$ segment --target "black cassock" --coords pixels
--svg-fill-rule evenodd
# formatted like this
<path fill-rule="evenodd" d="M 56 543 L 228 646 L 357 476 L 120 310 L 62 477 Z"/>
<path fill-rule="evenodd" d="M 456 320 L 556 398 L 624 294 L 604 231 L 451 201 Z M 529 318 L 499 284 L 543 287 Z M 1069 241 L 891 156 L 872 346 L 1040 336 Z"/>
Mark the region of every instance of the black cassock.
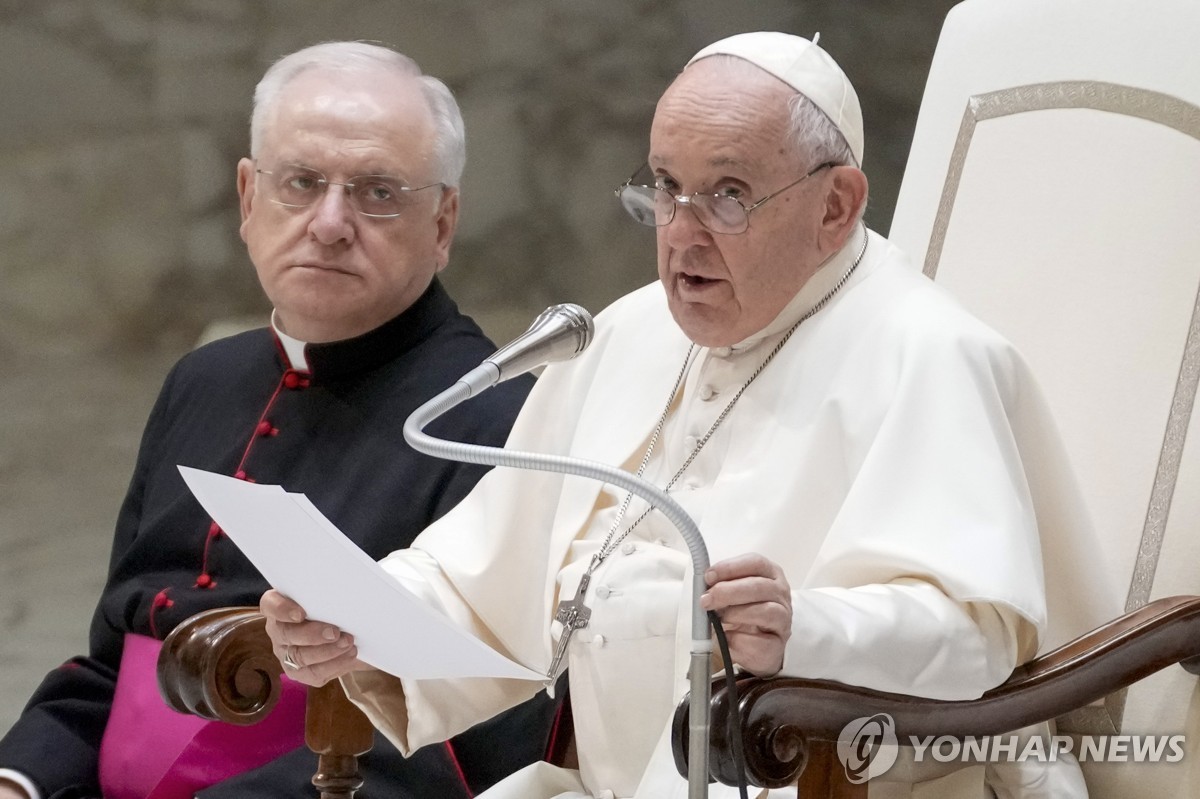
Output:
<path fill-rule="evenodd" d="M 92 623 L 89 656 L 75 658 L 48 675 L 0 746 L 0 765 L 29 775 L 49 799 L 98 796 L 97 755 L 109 711 L 126 632 L 163 638 L 185 618 L 208 608 L 256 604 L 269 585 L 205 513 L 187 489 L 176 467 L 181 464 L 304 492 L 326 516 L 375 559 L 406 545 L 425 527 L 455 505 L 484 474 L 486 467 L 447 462 L 414 452 L 402 438 L 402 424 L 410 412 L 492 354 L 494 346 L 436 282 L 403 314 L 359 339 L 306 347 L 309 374 L 291 369 L 272 331 L 263 328 L 209 344 L 183 357 L 168 376 L 145 429 L 133 478 L 118 518 L 108 580 Z M 430 745 L 406 760 L 380 735 L 361 765 L 366 784 L 359 797 L 465 798 L 544 754 L 555 707 L 543 693 L 536 698 L 441 745 Z M 501 446 L 533 381 L 524 377 L 493 388 L 432 424 L 430 434 Z M 317 757 L 302 748 L 269 764 L 201 792 L 202 797 L 300 797 L 316 795 L 310 781 Z"/>

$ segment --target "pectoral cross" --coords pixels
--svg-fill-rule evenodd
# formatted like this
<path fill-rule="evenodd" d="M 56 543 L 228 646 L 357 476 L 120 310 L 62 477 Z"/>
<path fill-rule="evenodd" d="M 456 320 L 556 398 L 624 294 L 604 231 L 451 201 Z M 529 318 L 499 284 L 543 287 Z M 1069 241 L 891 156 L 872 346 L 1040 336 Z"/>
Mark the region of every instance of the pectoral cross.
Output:
<path fill-rule="evenodd" d="M 556 610 L 555 620 L 562 624 L 562 630 L 547 675 L 552 681 L 557 675 L 561 661 L 564 656 L 571 637 L 575 630 L 586 627 L 590 621 L 591 609 L 586 606 L 583 601 L 591 576 L 591 571 L 597 563 L 593 562 L 592 566 L 583 574 L 574 597 L 568 601 L 560 601 Z"/>

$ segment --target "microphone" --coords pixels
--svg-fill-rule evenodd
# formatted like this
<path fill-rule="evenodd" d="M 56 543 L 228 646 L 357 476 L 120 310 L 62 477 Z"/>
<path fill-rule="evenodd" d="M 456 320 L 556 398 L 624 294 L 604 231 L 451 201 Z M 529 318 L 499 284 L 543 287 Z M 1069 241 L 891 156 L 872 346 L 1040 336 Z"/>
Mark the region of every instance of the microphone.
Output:
<path fill-rule="evenodd" d="M 498 350 L 460 380 L 470 388 L 469 396 L 473 396 L 492 386 L 552 362 L 568 360 L 577 356 L 589 346 L 594 334 L 594 323 L 588 311 L 579 305 L 565 303 L 552 306 L 538 315 L 525 332 Z"/>

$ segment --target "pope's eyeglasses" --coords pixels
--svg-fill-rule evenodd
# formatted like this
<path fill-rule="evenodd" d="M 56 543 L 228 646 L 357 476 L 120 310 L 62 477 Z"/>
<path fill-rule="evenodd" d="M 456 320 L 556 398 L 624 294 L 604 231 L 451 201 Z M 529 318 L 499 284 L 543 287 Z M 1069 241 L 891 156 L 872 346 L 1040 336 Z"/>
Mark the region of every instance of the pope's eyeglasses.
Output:
<path fill-rule="evenodd" d="M 834 162 L 824 162 L 793 182 L 767 195 L 747 206 L 734 196 L 715 193 L 695 193 L 687 195 L 677 195 L 660 186 L 636 182 L 650 168 L 643 166 L 615 191 L 623 207 L 635 221 L 647 226 L 662 227 L 673 221 L 677 206 L 687 206 L 691 208 L 702 225 L 711 232 L 719 234 L 740 234 L 749 228 L 749 214 L 776 196 L 801 183 L 821 170 L 838 165 Z M 641 180 L 653 179 L 652 175 Z"/>

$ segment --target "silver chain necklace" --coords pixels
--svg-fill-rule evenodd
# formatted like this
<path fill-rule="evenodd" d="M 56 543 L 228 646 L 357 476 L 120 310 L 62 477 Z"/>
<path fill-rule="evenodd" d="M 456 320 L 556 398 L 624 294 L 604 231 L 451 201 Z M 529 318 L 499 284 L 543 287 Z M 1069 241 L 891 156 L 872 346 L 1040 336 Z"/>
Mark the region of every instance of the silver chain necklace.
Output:
<path fill-rule="evenodd" d="M 632 492 L 627 492 L 603 542 L 581 578 L 574 596 L 571 600 L 559 601 L 554 619 L 562 624 L 562 630 L 546 676 L 554 680 L 574 630 L 586 628 L 590 620 L 591 610 L 583 601 L 592 576 L 596 570 L 655 508 L 649 507 L 618 536 L 617 531 L 633 498 Z M 691 464 L 729 414 L 742 395 L 776 356 L 801 324 L 820 311 L 847 282 L 865 255 L 869 238 L 864 227 L 864 240 L 856 258 L 830 290 L 792 325 L 754 371 L 744 382 L 663 489 L 669 491 Z M 680 370 L 653 432 L 636 474 L 640 478 L 647 467 L 697 346 L 693 342 L 689 347 Z"/>

